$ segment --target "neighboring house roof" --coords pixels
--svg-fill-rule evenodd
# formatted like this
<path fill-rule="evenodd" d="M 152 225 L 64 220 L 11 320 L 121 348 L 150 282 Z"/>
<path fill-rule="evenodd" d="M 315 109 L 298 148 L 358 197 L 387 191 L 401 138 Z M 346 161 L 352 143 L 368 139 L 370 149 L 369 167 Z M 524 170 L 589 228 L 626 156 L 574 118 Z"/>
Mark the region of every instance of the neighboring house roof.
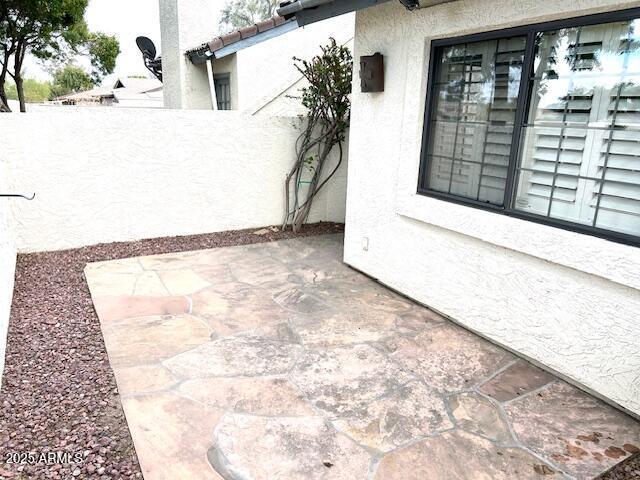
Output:
<path fill-rule="evenodd" d="M 163 100 L 163 96 L 162 87 L 158 87 L 153 89 L 142 92 L 135 91 L 131 88 L 119 88 L 113 90 L 113 94 L 115 106 L 150 107 L 162 107 L 164 103 Z"/>
<path fill-rule="evenodd" d="M 79 92 L 75 92 L 57 97 L 53 100 L 58 101 L 72 100 L 75 101 L 99 101 L 100 97 L 110 96 L 112 89 L 103 87 L 97 87 L 95 88 Z"/>
<path fill-rule="evenodd" d="M 126 88 L 138 93 L 145 93 L 162 87 L 162 82 L 154 78 L 123 77 L 117 79 L 112 88 L 113 89 Z"/>
<path fill-rule="evenodd" d="M 129 99 L 139 95 L 141 98 L 148 97 L 158 97 L 158 92 L 162 92 L 162 83 L 156 79 L 129 77 L 119 77 L 111 87 L 98 87 L 85 91 L 73 93 L 58 97 L 53 101 L 98 102 L 103 98 Z"/>

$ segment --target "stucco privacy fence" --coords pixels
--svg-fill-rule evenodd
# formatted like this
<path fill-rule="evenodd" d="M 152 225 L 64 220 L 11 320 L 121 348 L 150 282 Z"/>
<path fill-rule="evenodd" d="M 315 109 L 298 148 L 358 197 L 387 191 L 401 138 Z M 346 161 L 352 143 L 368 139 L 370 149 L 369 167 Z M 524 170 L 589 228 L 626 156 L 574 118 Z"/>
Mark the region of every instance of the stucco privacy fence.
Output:
<path fill-rule="evenodd" d="M 4 368 L 4 362 L 8 322 L 14 283 L 14 278 L 16 254 L 12 233 L 9 227 L 9 216 L 8 199 L 0 198 L 0 382 L 1 380 L 1 374 Z M 6 189 L 6 176 L 0 164 L 0 194 Z"/>
<path fill-rule="evenodd" d="M 15 262 L 15 252 L 49 251 L 109 242 L 204 233 L 281 224 L 284 207 L 284 179 L 295 158 L 294 143 L 299 134 L 299 119 L 288 117 L 251 116 L 229 111 L 158 110 L 132 109 L 95 109 L 66 107 L 37 110 L 25 115 L 0 116 L 0 128 L 5 139 L 0 150 L 1 186 L 6 191 L 37 193 L 33 201 L 0 199 L 0 357 L 3 358 Z M 339 170 L 315 200 L 309 221 L 345 221 L 346 155 Z M 327 173 L 336 164 L 337 154 L 327 165 Z"/>

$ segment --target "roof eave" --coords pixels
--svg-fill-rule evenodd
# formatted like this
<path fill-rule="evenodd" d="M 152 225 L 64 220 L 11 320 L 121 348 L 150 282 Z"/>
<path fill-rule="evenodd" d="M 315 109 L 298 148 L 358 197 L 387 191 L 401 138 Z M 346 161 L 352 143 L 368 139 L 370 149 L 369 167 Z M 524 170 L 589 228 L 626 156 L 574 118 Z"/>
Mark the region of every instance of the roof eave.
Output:
<path fill-rule="evenodd" d="M 359 10 L 385 3 L 390 0 L 342 0 L 338 1 L 332 0 L 327 1 L 317 0 L 298 0 L 282 6 L 277 12 L 286 18 L 296 18 L 299 27 Z"/>
<path fill-rule="evenodd" d="M 278 14 L 288 19 L 295 18 L 300 27 L 313 23 L 355 11 L 364 9 L 384 3 L 391 0 L 294 0 L 282 4 L 277 11 Z M 429 7 L 444 3 L 455 1 L 456 0 L 399 0 L 400 3 L 410 10 Z"/>
<path fill-rule="evenodd" d="M 272 18 L 241 30 L 217 37 L 211 42 L 184 52 L 194 65 L 204 64 L 208 60 L 214 58 L 222 58 L 243 49 L 281 35 L 290 31 L 297 29 L 299 25 L 295 19 L 286 20 L 281 17 L 272 17 Z"/>
<path fill-rule="evenodd" d="M 290 31 L 295 30 L 299 27 L 298 23 L 294 20 L 290 20 L 281 25 L 257 34 L 251 37 L 235 42 L 211 53 L 217 59 L 222 58 L 243 49 L 276 37 L 284 34 Z"/>
<path fill-rule="evenodd" d="M 190 61 L 195 65 L 202 65 L 214 55 L 209 49 L 208 44 L 200 48 L 191 50 L 186 52 L 186 54 Z"/>

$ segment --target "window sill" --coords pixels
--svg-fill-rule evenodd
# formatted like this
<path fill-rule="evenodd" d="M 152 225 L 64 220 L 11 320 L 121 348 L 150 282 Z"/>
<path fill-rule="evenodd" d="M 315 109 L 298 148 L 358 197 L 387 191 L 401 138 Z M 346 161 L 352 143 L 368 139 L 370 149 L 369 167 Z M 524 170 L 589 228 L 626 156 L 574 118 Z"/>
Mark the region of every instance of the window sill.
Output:
<path fill-rule="evenodd" d="M 560 265 L 594 275 L 640 290 L 640 248 L 617 243 L 604 239 L 555 227 L 451 202 L 415 193 L 398 194 L 396 211 L 399 215 L 475 238 L 483 241 Z"/>

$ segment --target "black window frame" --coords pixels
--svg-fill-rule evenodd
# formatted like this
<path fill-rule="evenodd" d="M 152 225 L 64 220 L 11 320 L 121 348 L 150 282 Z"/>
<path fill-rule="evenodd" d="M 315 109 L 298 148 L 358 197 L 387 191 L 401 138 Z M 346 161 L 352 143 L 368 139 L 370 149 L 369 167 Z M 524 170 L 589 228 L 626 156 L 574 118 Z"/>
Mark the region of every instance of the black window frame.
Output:
<path fill-rule="evenodd" d="M 640 236 L 623 233 L 517 210 L 513 207 L 514 195 L 522 132 L 527 125 L 531 98 L 534 83 L 531 79 L 535 57 L 535 33 L 561 29 L 601 24 L 640 18 L 640 7 L 540 23 L 531 24 L 455 37 L 432 40 L 430 46 L 426 96 L 417 193 L 426 196 L 487 211 L 597 237 L 628 245 L 640 246 Z M 439 60 L 438 49 L 459 44 L 501 39 L 514 36 L 526 36 L 526 42 L 518 96 L 505 190 L 504 201 L 502 206 L 428 189 L 425 185 L 430 173 L 431 164 L 428 160 L 429 139 L 435 96 L 436 70 Z"/>

